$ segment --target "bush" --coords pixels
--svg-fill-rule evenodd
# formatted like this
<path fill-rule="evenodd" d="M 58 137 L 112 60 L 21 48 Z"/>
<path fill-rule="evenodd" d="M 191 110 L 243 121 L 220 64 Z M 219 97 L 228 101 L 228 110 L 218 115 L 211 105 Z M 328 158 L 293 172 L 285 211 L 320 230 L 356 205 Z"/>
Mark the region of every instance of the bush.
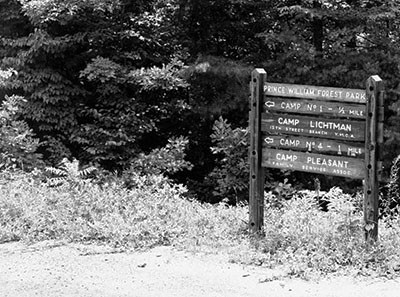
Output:
<path fill-rule="evenodd" d="M 41 173 L 37 171 L 29 173 L 4 170 L 0 174 L 0 243 L 12 240 L 22 240 L 30 242 L 49 239 L 63 240 L 69 242 L 93 242 L 123 248 L 146 248 L 158 245 L 174 245 L 189 250 L 197 250 L 215 253 L 222 251 L 228 253 L 232 261 L 266 266 L 282 272 L 282 276 L 289 275 L 306 278 L 331 273 L 356 272 L 363 275 L 396 276 L 400 270 L 400 216 L 380 221 L 380 241 L 376 243 L 365 243 L 360 201 L 361 195 L 352 196 L 345 194 L 338 188 L 332 188 L 326 195 L 330 201 L 328 213 L 321 211 L 312 191 L 305 191 L 289 200 L 285 200 L 276 208 L 274 199 L 267 200 L 265 212 L 265 238 L 248 238 L 248 206 L 230 206 L 225 203 L 211 205 L 185 199 L 186 189 L 179 185 L 175 185 L 161 175 L 135 175 L 134 188 L 126 189 L 113 182 L 99 186 L 89 181 L 76 183 L 79 178 L 66 178 L 63 184 L 56 186 L 43 182 Z"/>
<path fill-rule="evenodd" d="M 248 196 L 249 172 L 248 152 L 249 140 L 249 133 L 247 129 L 238 128 L 234 129 L 231 126 L 226 120 L 221 117 L 216 121 L 215 121 L 211 138 L 214 144 L 211 148 L 212 153 L 221 156 L 219 166 L 216 166 L 213 171 L 207 177 L 215 183 L 215 190 L 213 194 L 221 200 L 226 199 L 231 202 L 237 203 L 237 202 L 246 200 Z"/>
<path fill-rule="evenodd" d="M 388 186 L 387 200 L 382 201 L 382 211 L 384 215 L 393 215 L 393 213 L 397 212 L 399 207 L 400 201 L 400 155 L 394 159 L 393 164 L 391 168 L 390 179 Z"/>
<path fill-rule="evenodd" d="M 91 179 L 86 178 L 97 169 L 91 165 L 87 167 L 82 169 L 80 165 L 78 160 L 69 161 L 66 157 L 59 164 L 58 168 L 50 167 L 46 167 L 45 169 L 50 175 L 46 181 L 50 186 L 65 186 L 72 189 L 76 187 L 82 186 L 86 183 L 91 181 Z"/>
<path fill-rule="evenodd" d="M 39 141 L 34 136 L 32 130 L 28 127 L 27 123 L 18 119 L 19 115 L 19 107 L 24 101 L 23 97 L 17 96 L 6 97 L 0 107 L 0 169 L 15 167 L 30 171 L 34 168 L 43 166 L 42 157 L 40 154 L 36 153 L 36 151 L 39 146 Z"/>
<path fill-rule="evenodd" d="M 212 153 L 219 157 L 218 165 L 214 169 L 208 176 L 208 181 L 214 184 L 215 189 L 213 193 L 218 201 L 226 200 L 233 204 L 237 204 L 248 200 L 249 186 L 249 155 L 250 135 L 248 129 L 240 128 L 232 128 L 231 124 L 226 120 L 221 117 L 213 124 L 213 134 L 211 134 L 211 138 L 214 145 L 211 149 Z M 290 199 L 301 185 L 298 181 L 296 186 L 292 186 L 287 177 L 292 177 L 292 173 L 287 170 L 269 169 L 265 171 L 265 188 L 279 194 L 279 198 Z M 282 177 L 284 182 L 279 181 Z"/>
<path fill-rule="evenodd" d="M 186 246 L 192 246 L 208 244 L 214 246 L 228 241 L 238 233 L 240 228 L 246 227 L 244 219 L 246 215 L 245 210 L 219 205 L 202 204 L 182 198 L 186 191 L 183 186 L 171 184 L 165 177 L 158 175 L 136 176 L 134 182 L 136 186 L 131 189 L 121 188 L 116 182 L 100 187 L 91 182 L 80 183 L 79 187 L 68 185 L 68 179 L 61 186 L 51 186 L 41 181 L 40 174 L 12 173 L 5 171 L 0 176 L 0 242 L 15 240 L 35 241 L 53 239 L 77 242 L 91 242 L 104 243 L 112 246 L 136 248 L 150 247 L 156 245 L 180 244 Z"/>
<path fill-rule="evenodd" d="M 278 267 L 287 274 L 306 278 L 323 274 L 343 272 L 351 268 L 363 274 L 395 275 L 393 268 L 400 263 L 400 255 L 399 250 L 395 248 L 400 240 L 400 228 L 391 228 L 384 220 L 380 225 L 380 242 L 371 245 L 366 243 L 364 239 L 363 222 L 363 217 L 360 194 L 353 196 L 343 193 L 340 188 L 334 187 L 326 194 L 330 202 L 328 212 L 321 211 L 312 191 L 303 191 L 302 195 L 283 202 L 283 207 L 277 208 L 267 202 L 265 212 L 265 238 L 257 242 L 257 249 L 248 251 L 247 262 L 262 264 L 272 268 Z M 242 261 L 246 257 L 240 256 Z"/>
<path fill-rule="evenodd" d="M 185 150 L 188 143 L 187 139 L 183 137 L 177 138 L 172 138 L 168 140 L 168 144 L 164 147 L 152 150 L 149 154 L 142 153 L 136 158 L 132 162 L 130 170 L 141 173 L 147 175 L 156 174 L 154 175 L 165 174 L 171 174 L 175 173 L 184 169 L 191 169 L 192 165 L 187 161 L 185 159 Z"/>
<path fill-rule="evenodd" d="M 185 160 L 186 155 L 185 150 L 188 143 L 187 139 L 183 137 L 173 138 L 169 139 L 167 145 L 164 147 L 152 150 L 149 154 L 142 153 L 133 160 L 129 168 L 123 172 L 122 177 L 125 183 L 125 186 L 130 187 L 135 186 L 135 177 L 140 176 L 162 175 L 167 176 L 186 169 L 189 170 L 192 168 L 192 164 Z"/>

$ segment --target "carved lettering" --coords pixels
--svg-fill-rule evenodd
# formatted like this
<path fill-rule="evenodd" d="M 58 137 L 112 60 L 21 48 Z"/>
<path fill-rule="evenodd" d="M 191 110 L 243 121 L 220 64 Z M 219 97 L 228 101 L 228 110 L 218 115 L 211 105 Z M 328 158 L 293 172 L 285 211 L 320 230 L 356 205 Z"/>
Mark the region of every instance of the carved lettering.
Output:
<path fill-rule="evenodd" d="M 285 88 L 282 86 L 277 87 L 275 86 L 268 86 L 267 88 L 267 92 L 269 92 L 281 94 L 285 94 Z"/>
<path fill-rule="evenodd" d="M 363 116 L 364 116 L 364 115 L 363 111 L 357 110 L 349 110 L 349 114 L 352 115 L 361 116 L 359 117 Z"/>
<path fill-rule="evenodd" d="M 336 132 L 333 134 L 336 134 L 334 135 L 342 138 L 355 138 L 354 134 L 346 133 L 340 133 Z"/>
<path fill-rule="evenodd" d="M 280 145 L 285 146 L 294 147 L 298 147 L 300 144 L 300 140 L 282 139 L 280 139 Z"/>
<path fill-rule="evenodd" d="M 333 130 L 337 130 L 341 131 L 342 130 L 347 131 L 351 131 L 352 129 L 352 128 L 351 124 L 336 123 L 332 122 L 318 121 L 311 121 L 309 122 L 310 128 L 329 129 Z"/>
<path fill-rule="evenodd" d="M 311 134 L 320 135 L 327 135 L 329 134 L 325 131 L 321 130 L 309 130 L 310 135 Z"/>
<path fill-rule="evenodd" d="M 280 153 L 277 153 L 276 156 L 277 160 L 282 161 L 287 161 L 294 162 L 296 161 L 298 157 L 296 155 Z"/>
<path fill-rule="evenodd" d="M 301 107 L 301 103 L 291 102 L 283 102 L 281 103 L 281 107 L 282 109 L 293 110 L 299 110 Z"/>
<path fill-rule="evenodd" d="M 335 174 L 344 175 L 350 176 L 352 175 L 351 171 L 339 169 L 333 169 L 333 173 Z"/>
<path fill-rule="evenodd" d="M 318 107 L 314 104 L 307 104 L 307 111 L 315 111 L 317 108 Z"/>
<path fill-rule="evenodd" d="M 365 100 L 365 98 L 366 100 L 365 93 L 346 92 L 345 96 L 347 99 L 351 98 L 349 99 Z"/>
<path fill-rule="evenodd" d="M 317 165 L 322 166 L 334 167 L 343 168 L 348 168 L 348 161 L 338 160 L 333 159 L 329 158 L 311 157 L 307 157 L 307 164 Z"/>
<path fill-rule="evenodd" d="M 306 165 L 302 165 L 302 170 L 306 171 L 321 172 L 326 172 L 326 168 L 322 167 L 317 167 Z"/>
<path fill-rule="evenodd" d="M 348 156 L 355 156 L 360 155 L 362 154 L 362 150 L 361 148 L 353 147 L 349 147 L 347 153 Z"/>
<path fill-rule="evenodd" d="M 278 123 L 282 125 L 291 125 L 295 126 L 299 124 L 300 120 L 299 119 L 295 119 L 285 118 L 280 117 L 279 119 L 278 117 Z"/>

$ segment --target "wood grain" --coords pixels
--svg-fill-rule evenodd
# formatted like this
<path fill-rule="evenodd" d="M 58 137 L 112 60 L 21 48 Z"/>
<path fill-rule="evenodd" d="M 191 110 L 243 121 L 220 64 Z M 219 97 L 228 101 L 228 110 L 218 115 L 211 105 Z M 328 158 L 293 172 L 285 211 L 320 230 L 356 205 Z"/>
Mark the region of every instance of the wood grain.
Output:
<path fill-rule="evenodd" d="M 262 165 L 266 167 L 275 168 L 294 170 L 329 175 L 339 176 L 358 179 L 363 179 L 365 175 L 365 160 L 345 157 L 329 156 L 319 154 L 298 152 L 287 150 L 267 149 L 263 149 L 263 156 Z"/>
<path fill-rule="evenodd" d="M 366 104 L 356 104 L 340 102 L 329 102 L 317 100 L 311 100 L 297 99 L 277 97 L 264 97 L 264 112 L 274 112 L 297 113 L 302 114 L 325 115 L 342 118 L 346 118 L 365 119 L 366 115 Z"/>
<path fill-rule="evenodd" d="M 332 140 L 289 135 L 277 135 L 263 134 L 263 147 L 266 148 L 286 149 L 295 151 L 310 152 L 331 155 L 351 157 L 364 159 L 365 155 L 365 144 L 362 142 L 345 142 L 336 140 Z"/>
<path fill-rule="evenodd" d="M 262 116 L 262 131 L 272 133 L 282 134 L 299 135 L 330 139 L 336 139 L 350 141 L 365 141 L 365 122 L 359 121 L 354 121 L 339 119 L 330 119 L 296 115 L 280 114 L 264 114 Z"/>
<path fill-rule="evenodd" d="M 264 92 L 266 96 L 290 97 L 293 98 L 317 99 L 329 101 L 351 102 L 356 103 L 366 103 L 366 91 L 359 89 L 336 88 L 330 87 L 317 86 L 301 85 L 292 84 L 272 83 L 267 82 L 264 87 Z"/>

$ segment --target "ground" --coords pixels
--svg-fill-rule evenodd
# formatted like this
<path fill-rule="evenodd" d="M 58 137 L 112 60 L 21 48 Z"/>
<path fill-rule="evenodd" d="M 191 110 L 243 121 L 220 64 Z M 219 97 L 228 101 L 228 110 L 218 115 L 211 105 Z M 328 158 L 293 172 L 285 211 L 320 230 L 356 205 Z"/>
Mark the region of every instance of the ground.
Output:
<path fill-rule="evenodd" d="M 94 297 L 171 297 L 175 296 L 184 297 L 284 297 L 329 297 L 366 297 L 370 296 L 389 297 L 400 296 L 400 279 L 390 280 L 383 278 L 363 278 L 352 276 L 333 277 L 307 281 L 283 276 L 281 271 L 259 267 L 230 263 L 229 255 L 190 253 L 176 250 L 172 247 L 159 247 L 145 251 L 120 252 L 114 249 L 94 245 L 62 244 L 58 242 L 47 241 L 29 246 L 19 242 L 0 244 L 0 297 L 29 297 L 33 296 L 46 297 L 71 296 Z"/>

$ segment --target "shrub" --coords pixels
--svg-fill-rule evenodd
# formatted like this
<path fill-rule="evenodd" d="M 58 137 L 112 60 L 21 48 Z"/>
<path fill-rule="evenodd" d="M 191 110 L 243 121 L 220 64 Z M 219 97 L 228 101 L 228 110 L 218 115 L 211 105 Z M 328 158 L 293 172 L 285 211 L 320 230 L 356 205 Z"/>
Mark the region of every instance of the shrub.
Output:
<path fill-rule="evenodd" d="M 43 167 L 42 156 L 35 152 L 39 146 L 39 141 L 34 136 L 32 130 L 28 127 L 27 123 L 18 119 L 19 115 L 19 107 L 24 101 L 23 97 L 17 96 L 6 97 L 0 107 L 0 169 L 15 167 L 30 171 L 36 167 Z"/>
<path fill-rule="evenodd" d="M 51 176 L 47 179 L 47 183 L 51 186 L 65 186 L 74 188 L 75 187 L 85 184 L 86 181 L 91 181 L 89 179 L 85 179 L 93 172 L 97 170 L 92 165 L 82 169 L 80 165 L 78 160 L 74 159 L 70 161 L 65 157 L 60 163 L 59 168 L 51 167 L 46 167 L 45 169 Z"/>
<path fill-rule="evenodd" d="M 329 273 L 343 271 L 350 267 L 363 271 L 368 264 L 372 269 L 382 268 L 383 261 L 379 260 L 371 264 L 371 259 L 383 253 L 392 257 L 400 255 L 397 251 L 382 246 L 378 252 L 379 245 L 369 246 L 365 243 L 364 238 L 362 220 L 363 215 L 360 206 L 361 195 L 352 196 L 345 194 L 338 188 L 333 188 L 326 194 L 330 201 L 328 212 L 321 211 L 313 191 L 303 191 L 301 196 L 295 196 L 289 200 L 285 200 L 279 208 L 274 207 L 273 201 L 266 204 L 265 215 L 265 238 L 257 243 L 257 249 L 249 252 L 250 257 L 249 261 L 266 265 L 273 268 L 279 266 L 286 274 L 304 277 L 311 277 L 315 272 L 319 275 Z"/>
<path fill-rule="evenodd" d="M 208 176 L 208 180 L 214 184 L 215 189 L 213 193 L 219 201 L 226 200 L 234 204 L 240 202 L 247 201 L 249 188 L 249 145 L 250 135 L 248 129 L 240 128 L 232 128 L 231 124 L 226 120 L 221 117 L 213 124 L 213 131 L 211 138 L 214 145 L 211 149 L 212 153 L 220 157 L 218 164 Z M 298 183 L 294 187 L 286 176 L 291 176 L 291 172 L 287 170 L 269 169 L 265 171 L 265 188 L 270 190 L 278 194 L 279 198 L 290 199 L 301 184 Z M 282 176 L 284 180 L 284 184 L 279 180 Z"/>
<path fill-rule="evenodd" d="M 2 87 L 4 86 L 6 81 L 12 77 L 12 76 L 17 74 L 17 73 L 14 69 L 10 68 L 6 70 L 4 70 L 0 69 L 0 87 Z"/>
<path fill-rule="evenodd" d="M 171 174 L 175 173 L 184 169 L 191 169 L 192 165 L 187 161 L 185 159 L 185 150 L 188 143 L 187 139 L 183 137 L 173 138 L 169 139 L 167 145 L 164 147 L 152 150 L 149 154 L 142 153 L 135 159 L 133 161 L 131 165 L 131 171 L 135 171 L 147 175 L 152 175 L 167 174 Z"/>
<path fill-rule="evenodd" d="M 37 241 L 47 239 L 55 239 L 78 242 L 97 242 L 119 247 L 138 248 L 174 244 L 186 246 L 213 245 L 231 245 L 233 239 L 246 225 L 244 220 L 247 215 L 244 209 L 227 207 L 223 204 L 218 205 L 202 204 L 182 198 L 186 191 L 183 186 L 171 184 L 165 177 L 158 175 L 141 176 L 137 175 L 134 182 L 136 186 L 131 189 L 122 188 L 115 183 L 100 187 L 91 182 L 81 183 L 79 187 L 67 187 L 68 179 L 64 185 L 50 187 L 32 174 L 2 172 L 0 179 L 0 242 L 15 240 Z"/>
<path fill-rule="evenodd" d="M 214 145 L 211 149 L 212 153 L 221 156 L 219 164 L 207 177 L 216 183 L 214 195 L 218 197 L 220 201 L 226 199 L 231 202 L 237 202 L 246 200 L 248 195 L 249 171 L 248 155 L 249 137 L 248 129 L 238 128 L 233 129 L 229 123 L 220 116 L 219 120 L 215 121 L 211 138 Z"/>
<path fill-rule="evenodd" d="M 265 216 L 265 238 L 248 240 L 247 234 L 248 208 L 244 206 L 230 206 L 225 203 L 211 205 L 183 198 L 186 192 L 184 187 L 173 184 L 161 175 L 135 175 L 135 187 L 128 189 L 120 187 L 116 182 L 100 187 L 91 182 L 81 183 L 80 187 L 67 187 L 68 182 L 61 186 L 55 187 L 43 182 L 37 170 L 30 173 L 5 171 L 0 172 L 0 242 L 15 240 L 35 241 L 53 239 L 76 242 L 94 242 L 122 248 L 146 248 L 158 245 L 175 245 L 186 249 L 206 251 L 214 253 L 221 251 L 229 253 L 231 260 L 243 263 L 262 265 L 279 270 L 284 275 L 307 277 L 324 274 L 345 272 L 352 268 L 358 273 L 390 276 L 396 276 L 400 270 L 400 216 L 380 221 L 380 241 L 374 244 L 365 244 L 359 197 L 345 194 L 338 188 L 333 188 L 326 194 L 330 199 L 329 212 L 322 212 L 319 208 L 313 192 L 303 190 L 302 195 L 282 202 L 278 208 L 272 203 L 266 203 Z"/>
<path fill-rule="evenodd" d="M 388 186 L 388 191 L 386 200 L 382 202 L 383 210 L 382 209 L 383 214 L 390 215 L 391 215 L 395 212 L 397 212 L 399 207 L 400 201 L 400 155 L 394 159 L 393 164 L 391 168 L 390 179 Z"/>
<path fill-rule="evenodd" d="M 187 139 L 183 137 L 178 138 L 173 138 L 169 139 L 167 145 L 164 147 L 152 150 L 149 154 L 142 153 L 132 161 L 130 168 L 124 171 L 122 177 L 127 187 L 135 186 L 135 177 L 140 176 L 164 175 L 165 176 L 170 175 L 185 169 L 191 170 L 192 164 L 184 159 L 186 155 L 185 150 L 188 143 Z"/>

